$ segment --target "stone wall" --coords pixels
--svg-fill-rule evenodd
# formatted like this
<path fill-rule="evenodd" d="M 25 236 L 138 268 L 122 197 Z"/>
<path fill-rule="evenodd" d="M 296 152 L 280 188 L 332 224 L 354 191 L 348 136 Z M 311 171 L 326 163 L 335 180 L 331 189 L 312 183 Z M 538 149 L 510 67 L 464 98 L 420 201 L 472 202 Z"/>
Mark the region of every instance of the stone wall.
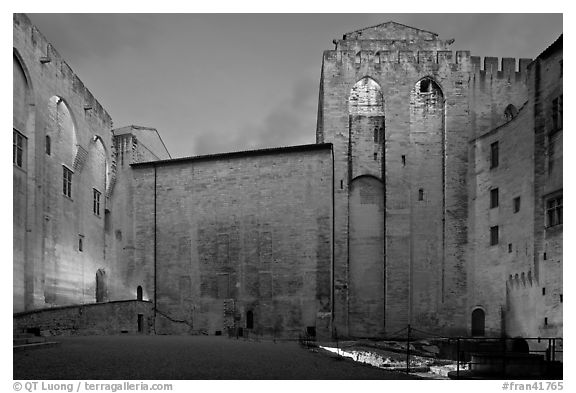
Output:
<path fill-rule="evenodd" d="M 518 272 L 508 277 L 508 311 L 510 315 L 506 320 L 506 332 L 511 335 L 526 335 L 546 337 L 563 336 L 563 226 L 561 222 L 551 223 L 547 213 L 549 201 L 562 197 L 563 192 L 562 143 L 563 134 L 561 122 L 554 123 L 554 100 L 558 100 L 561 115 L 563 87 L 562 61 L 563 56 L 561 36 L 530 65 L 528 83 L 530 96 L 529 107 L 532 113 L 531 126 L 534 137 L 534 164 L 532 168 L 534 183 L 533 221 L 530 226 L 533 231 L 534 240 L 531 245 L 532 253 L 532 268 L 531 281 L 527 277 L 527 272 Z"/>
<path fill-rule="evenodd" d="M 90 302 L 95 300 L 95 274 L 98 269 L 109 269 L 109 263 L 104 254 L 104 218 L 106 179 L 110 177 L 112 154 L 111 118 L 62 58 L 24 14 L 14 14 L 13 32 L 14 48 L 14 72 L 16 76 L 14 86 L 14 130 L 25 137 L 24 167 L 14 167 L 14 312 L 49 306 Z M 63 176 L 64 166 L 73 172 L 70 197 L 63 194 Z M 94 188 L 102 194 L 99 215 L 93 212 Z M 47 150 L 47 137 L 51 139 Z"/>
<path fill-rule="evenodd" d="M 61 307 L 17 313 L 13 317 L 14 331 L 20 332 L 29 329 L 38 330 L 42 336 L 74 335 L 87 335 L 133 333 L 142 333 L 147 334 L 153 332 L 153 303 L 133 300 L 89 304 Z"/>
<path fill-rule="evenodd" d="M 155 283 L 158 309 L 170 318 L 185 321 L 196 330 L 211 334 L 235 327 L 249 328 L 258 334 L 296 337 L 308 327 L 315 327 L 320 336 L 330 334 L 332 229 L 332 158 L 330 145 L 309 145 L 252 152 L 227 154 L 133 165 L 135 186 L 134 195 L 136 243 L 135 248 L 135 266 L 141 272 L 147 293 L 153 293 Z M 158 320 L 157 331 L 170 333 L 172 327 Z M 247 316 L 250 311 L 253 316 L 253 327 L 248 326 Z"/>
<path fill-rule="evenodd" d="M 477 308 L 484 310 L 486 331 L 487 335 L 499 336 L 504 330 L 504 310 L 506 306 L 506 282 L 510 274 L 534 274 L 533 263 L 533 233 L 530 229 L 533 221 L 534 201 L 533 183 L 534 139 L 531 127 L 531 112 L 529 106 L 525 105 L 514 119 L 502 126 L 483 135 L 472 142 L 474 160 L 473 165 L 475 177 L 470 191 L 471 221 L 469 244 L 470 248 L 468 314 L 468 327 L 470 328 L 472 311 Z M 498 143 L 498 165 L 492 168 L 491 155 L 491 145 Z M 491 227 L 498 227 L 498 244 L 491 245 Z M 492 208 L 490 196 L 497 193 L 497 205 Z M 515 209 L 515 198 L 519 198 L 518 212 Z"/>

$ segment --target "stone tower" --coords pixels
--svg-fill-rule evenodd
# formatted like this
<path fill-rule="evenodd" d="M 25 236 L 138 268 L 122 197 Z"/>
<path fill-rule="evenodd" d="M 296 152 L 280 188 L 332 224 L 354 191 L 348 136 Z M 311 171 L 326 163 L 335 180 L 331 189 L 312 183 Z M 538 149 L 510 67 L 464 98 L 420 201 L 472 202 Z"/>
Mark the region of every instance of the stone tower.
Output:
<path fill-rule="evenodd" d="M 453 40 L 440 40 L 436 34 L 391 22 L 345 34 L 341 40 L 334 40 L 336 49 L 324 52 L 320 88 L 317 142 L 328 142 L 334 145 L 335 233 L 334 278 L 334 324 L 338 334 L 370 337 L 392 333 L 410 325 L 423 330 L 450 333 L 464 332 L 466 313 L 466 279 L 465 256 L 467 205 L 466 194 L 467 158 L 470 123 L 468 96 L 471 66 L 469 51 L 458 51 L 455 58 L 449 48 Z"/>

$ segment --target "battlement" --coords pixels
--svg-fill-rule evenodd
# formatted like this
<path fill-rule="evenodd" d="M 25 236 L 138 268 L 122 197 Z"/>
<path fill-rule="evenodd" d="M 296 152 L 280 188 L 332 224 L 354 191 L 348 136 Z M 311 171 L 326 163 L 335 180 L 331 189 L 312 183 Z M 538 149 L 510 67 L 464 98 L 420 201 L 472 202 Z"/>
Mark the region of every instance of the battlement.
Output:
<path fill-rule="evenodd" d="M 98 118 L 104 118 L 108 123 L 112 123 L 111 117 L 96 99 L 58 52 L 48 40 L 44 36 L 25 14 L 17 14 L 13 14 L 14 26 L 18 28 L 25 35 L 25 39 L 31 43 L 36 58 L 39 66 L 53 68 L 57 74 L 64 78 L 72 79 L 72 86 L 74 93 L 78 94 L 84 98 L 84 110 L 94 112 Z M 30 63 L 26 66 L 32 66 Z"/>
<path fill-rule="evenodd" d="M 520 289 L 534 286 L 538 286 L 538 280 L 533 276 L 531 271 L 528 271 L 528 273 L 522 272 L 520 274 L 516 273 L 515 275 L 510 274 L 506 282 L 506 285 L 509 290 Z"/>
<path fill-rule="evenodd" d="M 466 69 L 473 73 L 480 74 L 490 74 L 495 75 L 499 78 L 508 78 L 512 76 L 521 76 L 526 74 L 528 65 L 532 62 L 532 59 L 520 58 L 521 59 L 510 58 L 484 57 L 484 61 L 478 56 L 471 56 L 469 51 L 431 50 L 427 50 L 415 51 L 398 49 L 400 50 L 362 50 L 358 51 L 350 50 L 328 50 L 324 52 L 324 61 L 329 62 L 346 63 L 360 66 L 365 63 L 377 65 L 389 63 L 412 63 L 423 64 L 430 63 L 441 64 L 445 63 L 452 64 L 461 64 Z"/>

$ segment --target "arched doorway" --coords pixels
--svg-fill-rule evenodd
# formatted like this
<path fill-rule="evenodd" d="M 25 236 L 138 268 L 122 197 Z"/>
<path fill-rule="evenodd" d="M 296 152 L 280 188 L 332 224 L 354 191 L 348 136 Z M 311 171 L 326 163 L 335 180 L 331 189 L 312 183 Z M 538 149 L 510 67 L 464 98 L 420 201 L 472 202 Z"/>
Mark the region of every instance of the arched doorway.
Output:
<path fill-rule="evenodd" d="M 246 329 L 253 329 L 254 327 L 253 311 L 252 310 L 248 310 L 246 314 Z"/>
<path fill-rule="evenodd" d="M 104 269 L 98 269 L 96 273 L 96 302 L 102 302 L 106 301 L 106 274 Z"/>
<path fill-rule="evenodd" d="M 484 336 L 485 334 L 485 314 L 483 310 L 479 308 L 476 308 L 472 313 L 472 330 L 471 332 L 472 336 Z"/>
<path fill-rule="evenodd" d="M 142 301 L 143 299 L 143 291 L 142 286 L 139 285 L 137 288 L 137 300 Z"/>

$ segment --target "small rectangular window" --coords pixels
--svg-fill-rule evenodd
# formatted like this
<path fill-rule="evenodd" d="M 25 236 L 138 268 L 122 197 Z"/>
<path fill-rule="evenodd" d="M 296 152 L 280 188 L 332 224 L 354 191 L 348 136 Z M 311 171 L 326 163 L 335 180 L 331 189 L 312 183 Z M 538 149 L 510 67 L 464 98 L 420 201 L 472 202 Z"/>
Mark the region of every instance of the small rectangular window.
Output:
<path fill-rule="evenodd" d="M 93 190 L 93 212 L 95 215 L 100 216 L 100 208 L 101 194 L 98 190 L 94 189 Z"/>
<path fill-rule="evenodd" d="M 499 227 L 497 226 L 493 226 L 491 227 L 490 228 L 490 245 L 497 245 L 499 242 Z"/>
<path fill-rule="evenodd" d="M 73 172 L 69 169 L 67 167 L 63 166 L 63 193 L 65 196 L 72 197 L 72 176 Z"/>
<path fill-rule="evenodd" d="M 25 167 L 24 166 L 24 155 L 25 137 L 19 132 L 13 129 L 13 164 L 21 168 Z"/>
<path fill-rule="evenodd" d="M 546 205 L 547 227 L 550 227 L 562 224 L 563 220 L 562 214 L 563 216 L 562 196 L 558 196 L 548 200 Z"/>
<path fill-rule="evenodd" d="M 512 253 L 513 249 L 513 246 L 510 242 L 508 245 L 508 252 L 511 253 Z"/>
<path fill-rule="evenodd" d="M 495 188 L 490 190 L 490 208 L 494 208 L 498 207 L 499 203 L 499 192 L 498 188 Z"/>
<path fill-rule="evenodd" d="M 497 140 L 496 142 L 492 143 L 490 147 L 490 169 L 498 167 L 499 163 L 499 144 Z"/>
<path fill-rule="evenodd" d="M 513 199 L 513 211 L 514 213 L 518 213 L 520 209 L 521 199 L 520 197 L 517 197 Z"/>
<path fill-rule="evenodd" d="M 83 235 L 79 235 L 78 240 L 78 250 L 79 252 L 83 252 L 83 240 L 84 236 Z"/>
<path fill-rule="evenodd" d="M 424 199 L 424 191 L 423 189 L 419 189 L 418 194 L 418 199 L 419 201 L 423 201 Z"/>

